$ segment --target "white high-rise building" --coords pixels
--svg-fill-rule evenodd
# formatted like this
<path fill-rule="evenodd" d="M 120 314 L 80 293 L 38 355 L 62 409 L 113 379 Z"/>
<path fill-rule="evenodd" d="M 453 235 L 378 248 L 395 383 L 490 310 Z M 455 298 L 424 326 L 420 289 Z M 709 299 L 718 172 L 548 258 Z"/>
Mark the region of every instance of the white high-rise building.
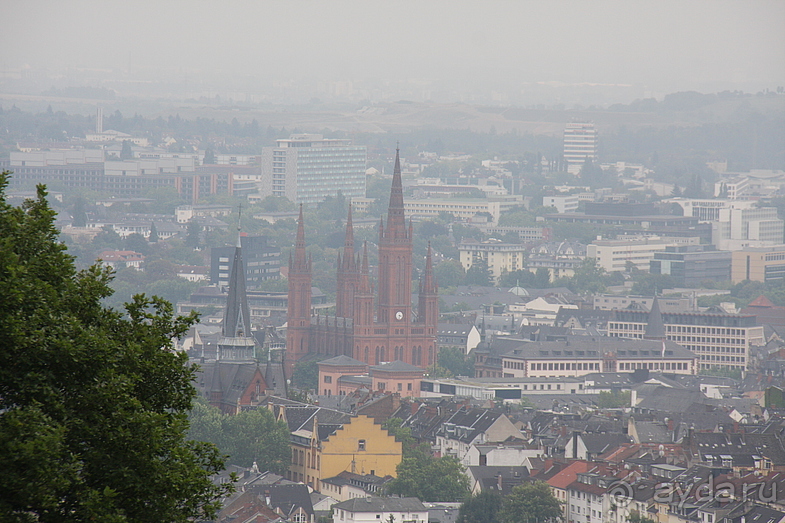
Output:
<path fill-rule="evenodd" d="M 320 134 L 295 134 L 286 139 L 278 139 L 276 147 L 264 147 L 262 154 L 261 177 L 259 191 L 262 197 L 270 195 L 286 197 L 294 202 L 309 205 L 317 204 L 329 196 L 336 196 L 340 193 L 348 199 L 365 197 L 366 185 L 366 146 L 353 145 L 349 139 L 326 139 Z"/>
<path fill-rule="evenodd" d="M 575 174 L 579 173 L 581 168 L 587 160 L 594 161 L 597 155 L 597 135 L 595 127 L 593 123 L 585 122 L 573 122 L 566 125 L 564 132 L 564 158 L 568 165 L 568 171 Z"/>
<path fill-rule="evenodd" d="M 719 209 L 718 220 L 712 223 L 712 242 L 718 249 L 734 251 L 747 247 L 764 247 L 782 244 L 785 230 L 785 222 L 778 217 L 777 209 L 773 207 L 747 208 L 731 208 Z"/>

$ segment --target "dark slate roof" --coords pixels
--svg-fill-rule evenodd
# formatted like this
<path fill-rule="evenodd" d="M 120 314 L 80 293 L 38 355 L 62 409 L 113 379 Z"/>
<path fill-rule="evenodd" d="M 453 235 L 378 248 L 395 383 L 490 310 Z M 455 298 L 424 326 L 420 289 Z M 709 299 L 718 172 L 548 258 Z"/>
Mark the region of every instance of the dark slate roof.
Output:
<path fill-rule="evenodd" d="M 663 341 L 655 340 L 639 340 L 626 338 L 602 336 L 598 337 L 580 336 L 569 336 L 563 341 L 527 342 L 529 341 L 497 338 L 493 341 L 492 345 L 500 345 L 501 352 L 491 351 L 509 358 L 533 359 L 548 358 L 566 358 L 570 359 L 581 358 L 599 359 L 606 352 L 615 352 L 619 358 L 644 358 L 661 357 Z M 665 358 L 695 358 L 695 354 L 676 343 L 671 341 L 665 341 Z"/>
<path fill-rule="evenodd" d="M 752 465 L 751 455 L 768 457 L 776 467 L 785 464 L 785 449 L 779 438 L 774 434 L 734 434 L 712 433 L 695 433 L 692 437 L 691 447 L 700 454 L 703 460 L 707 454 L 716 459 L 724 455 L 732 456 L 734 465 L 748 462 Z"/>
<path fill-rule="evenodd" d="M 376 371 L 399 372 L 422 372 L 421 368 L 417 367 L 399 360 L 391 362 L 383 363 L 376 365 L 370 367 L 371 372 Z"/>
<path fill-rule="evenodd" d="M 308 430 L 312 430 L 313 426 L 313 418 L 317 417 L 320 428 L 320 436 L 322 432 L 322 427 L 340 426 L 349 422 L 350 416 L 346 413 L 321 407 L 308 405 L 288 405 L 286 409 L 285 413 L 290 432 L 294 432 L 301 429 Z"/>
<path fill-rule="evenodd" d="M 473 326 L 472 324 L 439 323 L 437 329 L 437 335 L 443 335 L 466 336 L 471 330 Z"/>
<path fill-rule="evenodd" d="M 292 484 L 284 484 L 272 485 L 266 488 L 265 492 L 269 491 L 270 495 L 270 504 L 272 508 L 280 509 L 285 516 L 291 516 L 300 506 L 307 514 L 312 515 L 314 511 L 308 487 L 304 484 L 298 483 Z"/>
<path fill-rule="evenodd" d="M 654 296 L 651 309 L 649 313 L 647 322 L 644 334 L 644 338 L 651 339 L 665 339 L 666 335 L 664 324 L 657 297 Z"/>
<path fill-rule="evenodd" d="M 680 413 L 687 412 L 694 403 L 704 404 L 707 398 L 700 391 L 677 389 L 661 386 L 653 391 L 639 402 L 634 408 L 636 410 L 643 410 Z"/>
<path fill-rule="evenodd" d="M 350 357 L 345 355 L 340 355 L 335 357 L 328 359 L 320 361 L 318 365 L 350 366 L 367 366 L 367 364 L 363 362 Z"/>
<path fill-rule="evenodd" d="M 630 437 L 624 434 L 616 433 L 607 433 L 585 434 L 586 433 L 580 435 L 580 436 L 584 443 L 588 452 L 596 456 L 612 450 L 625 443 L 629 443 L 632 441 Z"/>
<path fill-rule="evenodd" d="M 366 497 L 347 500 L 336 504 L 333 508 L 355 513 L 372 512 L 378 513 L 385 512 L 423 512 L 428 510 L 419 499 L 413 497 L 399 498 Z"/>
<path fill-rule="evenodd" d="M 732 523 L 777 523 L 785 517 L 785 513 L 775 510 L 771 508 L 759 505 L 754 505 L 750 510 L 745 513 L 736 515 L 736 514 L 726 520 Z"/>
<path fill-rule="evenodd" d="M 611 315 L 611 310 L 591 309 L 571 309 L 561 308 L 557 314 L 554 322 L 554 326 L 561 327 L 572 318 L 573 318 L 584 328 L 590 325 L 596 326 L 599 325 L 603 326 L 606 325 Z"/>
<path fill-rule="evenodd" d="M 461 408 L 446 420 L 438 432 L 452 439 L 467 443 L 471 443 L 481 434 L 490 428 L 503 414 L 497 411 L 490 410 L 486 409 L 474 408 L 467 409 Z M 455 427 L 455 433 L 448 432 L 451 426 Z"/>

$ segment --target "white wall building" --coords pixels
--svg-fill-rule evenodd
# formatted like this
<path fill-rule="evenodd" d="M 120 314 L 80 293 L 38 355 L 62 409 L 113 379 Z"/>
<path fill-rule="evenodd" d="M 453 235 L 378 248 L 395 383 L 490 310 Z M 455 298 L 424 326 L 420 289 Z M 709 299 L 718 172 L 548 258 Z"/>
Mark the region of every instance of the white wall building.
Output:
<path fill-rule="evenodd" d="M 395 498 L 365 497 L 351 499 L 333 505 L 333 522 L 338 523 L 382 523 L 390 521 L 391 516 L 396 523 L 428 523 L 428 510 L 418 498 Z"/>
<path fill-rule="evenodd" d="M 785 231 L 785 222 L 778 217 L 777 209 L 773 207 L 763 207 L 741 208 L 732 207 L 719 210 L 719 219 L 712 224 L 712 243 L 720 250 L 728 250 L 733 251 L 748 247 L 764 247 L 782 244 Z"/>
<path fill-rule="evenodd" d="M 570 195 L 566 196 L 543 196 L 543 206 L 547 207 L 550 206 L 555 207 L 559 213 L 565 213 L 577 211 L 579 203 L 579 197 L 576 195 Z"/>
<path fill-rule="evenodd" d="M 587 160 L 592 161 L 596 160 L 597 150 L 597 133 L 593 123 L 583 122 L 573 122 L 566 125 L 564 132 L 564 158 L 568 165 L 568 171 L 575 174 L 579 173 L 581 168 Z"/>
<path fill-rule="evenodd" d="M 636 269 L 649 273 L 651 259 L 653 261 L 655 252 L 665 251 L 667 247 L 673 247 L 679 245 L 700 245 L 700 237 L 685 237 L 631 236 L 623 239 L 607 240 L 596 240 L 587 246 L 587 257 L 596 259 L 599 266 L 608 272 L 626 270 L 628 263 L 632 263 Z"/>

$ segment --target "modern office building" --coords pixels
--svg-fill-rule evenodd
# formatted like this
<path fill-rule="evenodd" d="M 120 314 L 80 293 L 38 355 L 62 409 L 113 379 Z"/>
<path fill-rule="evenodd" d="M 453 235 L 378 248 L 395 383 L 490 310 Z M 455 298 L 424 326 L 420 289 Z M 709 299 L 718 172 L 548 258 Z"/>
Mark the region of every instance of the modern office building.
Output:
<path fill-rule="evenodd" d="M 678 245 L 668 247 L 663 251 L 655 252 L 650 264 L 650 273 L 657 274 L 669 275 L 678 281 L 678 286 L 691 287 L 697 287 L 707 280 L 714 281 L 729 281 L 731 274 L 731 252 L 716 250 L 713 246 L 701 245 Z"/>
<path fill-rule="evenodd" d="M 598 265 L 607 272 L 620 271 L 626 271 L 629 263 L 639 270 L 646 272 L 650 271 L 650 263 L 654 258 L 655 252 L 664 251 L 669 247 L 675 247 L 681 245 L 697 245 L 700 241 L 699 237 L 689 238 L 669 238 L 638 236 L 632 236 L 627 238 L 611 240 L 596 240 L 587 246 L 587 257 L 596 259 Z"/>
<path fill-rule="evenodd" d="M 0 161 L 0 168 L 14 172 L 10 181 L 12 186 L 33 187 L 40 182 L 56 189 L 85 189 L 107 193 L 119 197 L 137 197 L 147 195 L 154 191 L 171 188 L 187 201 L 196 201 L 205 196 L 217 194 L 234 194 L 233 173 L 210 171 L 196 166 L 193 158 L 171 158 L 137 159 L 121 161 L 106 161 L 103 150 L 82 149 L 66 149 L 62 150 L 23 152 L 11 152 L 9 161 Z"/>
<path fill-rule="evenodd" d="M 565 196 L 544 196 L 542 204 L 545 207 L 555 207 L 559 213 L 568 213 L 577 211 L 579 204 L 579 197 L 576 195 L 569 195 Z"/>
<path fill-rule="evenodd" d="M 442 213 L 448 213 L 461 220 L 469 220 L 480 214 L 489 214 L 492 220 L 491 225 L 497 225 L 501 214 L 522 205 L 521 196 L 502 196 L 483 199 L 479 198 L 464 199 L 452 198 L 438 199 L 434 198 L 420 199 L 407 199 L 404 203 L 406 213 L 415 219 L 420 218 L 436 218 Z"/>
<path fill-rule="evenodd" d="M 287 197 L 290 201 L 314 206 L 329 196 L 335 197 L 340 193 L 348 199 L 366 197 L 366 146 L 353 145 L 349 139 L 327 139 L 318 134 L 293 134 L 287 139 L 278 139 L 276 147 L 265 147 L 262 154 L 261 179 L 259 190 L 262 197 L 270 195 Z"/>
<path fill-rule="evenodd" d="M 583 122 L 573 122 L 566 125 L 564 132 L 564 158 L 568 165 L 568 172 L 577 174 L 586 161 L 594 161 L 597 156 L 597 133 L 593 123 Z"/>
<path fill-rule="evenodd" d="M 732 261 L 731 278 L 734 284 L 746 280 L 762 282 L 778 282 L 785 278 L 785 244 L 776 246 L 756 248 L 749 247 L 732 253 Z"/>
<path fill-rule="evenodd" d="M 270 245 L 266 236 L 240 236 L 243 254 L 245 274 L 245 285 L 251 289 L 258 288 L 262 281 L 278 278 L 280 266 L 280 248 Z M 210 277 L 211 283 L 225 286 L 229 284 L 229 279 L 232 272 L 235 247 L 220 247 L 211 249 L 211 260 Z"/>
<path fill-rule="evenodd" d="M 733 251 L 748 247 L 764 247 L 782 244 L 785 230 L 785 222 L 778 217 L 777 209 L 772 207 L 738 208 L 732 207 L 720 209 L 718 220 L 712 223 L 712 243 L 720 249 Z"/>
<path fill-rule="evenodd" d="M 666 339 L 675 342 L 696 354 L 701 368 L 713 368 L 746 369 L 751 346 L 763 345 L 765 341 L 763 327 L 757 325 L 755 315 L 735 314 L 716 312 L 662 312 L 661 315 Z M 614 310 L 608 324 L 608 336 L 643 339 L 650 323 L 649 311 L 637 307 L 632 309 Z"/>

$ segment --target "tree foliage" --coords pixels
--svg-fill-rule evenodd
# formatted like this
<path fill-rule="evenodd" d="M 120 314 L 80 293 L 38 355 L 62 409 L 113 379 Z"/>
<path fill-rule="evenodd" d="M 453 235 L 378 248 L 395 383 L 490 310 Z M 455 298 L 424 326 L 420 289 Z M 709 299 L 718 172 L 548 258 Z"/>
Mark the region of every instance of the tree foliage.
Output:
<path fill-rule="evenodd" d="M 445 457 L 435 458 L 422 452 L 415 452 L 410 456 L 403 459 L 396 469 L 397 477 L 388 484 L 388 493 L 411 497 L 415 497 L 428 502 L 454 502 L 462 499 L 469 493 L 469 481 L 464 472 L 464 468 L 460 461 L 453 457 Z"/>
<path fill-rule="evenodd" d="M 602 408 L 621 408 L 630 407 L 631 395 L 630 391 L 624 391 L 612 392 L 600 391 L 597 402 L 598 406 Z"/>
<path fill-rule="evenodd" d="M 540 481 L 519 485 L 514 487 L 509 495 L 504 497 L 499 515 L 500 523 L 513 523 L 544 522 L 550 520 L 555 520 L 562 517 L 563 513 L 559 501 L 554 497 L 548 484 Z"/>
<path fill-rule="evenodd" d="M 467 499 L 460 507 L 457 523 L 499 523 L 499 512 L 502 506 L 502 496 L 497 491 L 491 490 L 485 490 Z"/>
<path fill-rule="evenodd" d="M 289 446 L 289 429 L 283 421 L 276 421 L 271 412 L 265 409 L 245 410 L 235 415 L 227 415 L 206 403 L 202 398 L 195 403 L 189 415 L 191 426 L 189 434 L 194 440 L 212 443 L 228 456 L 228 463 L 243 467 L 250 467 L 255 461 L 261 471 L 267 470 L 280 474 L 284 474 L 290 464 L 291 454 Z"/>
<path fill-rule="evenodd" d="M 111 271 L 96 266 L 78 273 L 53 225 L 55 214 L 46 203 L 44 187 L 38 187 L 38 197 L 17 208 L 7 205 L 4 196 L 8 173 L 0 175 L 0 339 L 0 474 L 0 521 L 80 522 L 85 521 L 128 522 L 186 521 L 215 514 L 216 500 L 227 488 L 214 486 L 208 477 L 222 469 L 223 463 L 215 446 L 187 440 L 188 412 L 195 394 L 194 371 L 184 354 L 174 350 L 172 340 L 185 333 L 196 317 L 174 317 L 171 305 L 161 299 L 138 296 L 126 307 L 126 316 L 102 306 L 101 300 L 110 294 Z"/>

